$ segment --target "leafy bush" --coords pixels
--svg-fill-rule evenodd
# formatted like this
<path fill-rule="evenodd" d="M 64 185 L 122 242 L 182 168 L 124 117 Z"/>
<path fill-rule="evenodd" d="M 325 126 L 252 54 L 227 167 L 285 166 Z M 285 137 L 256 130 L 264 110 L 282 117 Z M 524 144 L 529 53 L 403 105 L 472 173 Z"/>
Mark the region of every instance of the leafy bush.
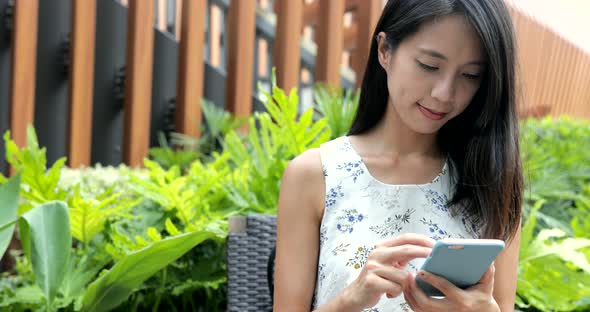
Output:
<path fill-rule="evenodd" d="M 526 184 L 525 221 L 522 233 L 520 254 L 517 305 L 521 308 L 532 308 L 544 311 L 590 311 L 590 123 L 583 121 L 575 121 L 565 117 L 560 119 L 528 120 L 522 124 L 522 157 L 525 167 Z"/>
<path fill-rule="evenodd" d="M 65 271 L 63 282 L 56 286 L 55 300 L 50 306 L 44 303 L 42 293 L 33 281 L 40 275 L 32 269 L 30 256 L 16 252 L 17 264 L 13 272 L 4 273 L 0 287 L 0 307 L 18 311 L 28 309 L 97 310 L 172 310 L 225 311 L 225 237 L 227 233 L 227 219 L 233 214 L 257 212 L 275 213 L 280 179 L 288 161 L 307 149 L 315 147 L 331 138 L 325 117 L 313 119 L 313 109 L 297 115 L 299 100 L 295 90 L 288 95 L 274 85 L 271 94 L 264 93 L 267 112 L 257 113 L 247 120 L 251 131 L 245 136 L 236 130 L 237 123 L 217 129 L 228 132 L 210 135 L 220 146 L 219 150 L 187 162 L 187 158 L 170 149 L 151 153 L 159 161 L 145 160 L 143 169 L 115 168 L 90 168 L 75 170 L 64 168 L 65 159 L 61 159 L 46 170 L 45 149 L 39 148 L 33 129 L 29 130 L 29 145 L 20 150 L 7 133 L 5 137 L 8 161 L 22 173 L 23 181 L 20 188 L 23 200 L 19 208 L 19 215 L 49 201 L 60 201 L 66 209 L 71 226 L 67 227 L 73 238 L 70 262 L 60 264 Z M 218 119 L 225 123 L 232 119 L 223 114 Z"/>

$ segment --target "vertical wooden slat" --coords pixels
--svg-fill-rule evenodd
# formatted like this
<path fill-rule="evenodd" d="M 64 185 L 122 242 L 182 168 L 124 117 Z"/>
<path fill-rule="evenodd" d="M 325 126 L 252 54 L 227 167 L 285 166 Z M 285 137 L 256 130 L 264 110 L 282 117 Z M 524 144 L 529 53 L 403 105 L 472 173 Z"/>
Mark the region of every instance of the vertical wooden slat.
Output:
<path fill-rule="evenodd" d="M 226 106 L 228 110 L 238 116 L 250 116 L 252 108 L 252 90 L 253 82 L 255 30 L 255 12 L 256 4 L 255 0 L 230 1 L 229 11 L 228 48 L 228 58 L 226 88 Z"/>
<path fill-rule="evenodd" d="M 334 85 L 340 85 L 340 64 L 343 47 L 343 18 L 345 6 L 344 0 L 319 0 L 319 13 L 321 17 L 318 22 L 317 37 L 318 50 L 316 66 L 316 77 L 318 82 L 323 82 Z"/>
<path fill-rule="evenodd" d="M 358 3 L 356 15 L 357 16 L 356 23 L 357 27 L 356 40 L 356 46 L 352 55 L 352 67 L 356 74 L 356 86 L 360 87 L 362 81 L 367 60 L 369 55 L 369 51 L 372 40 L 374 40 L 373 35 L 374 29 L 378 21 L 382 7 L 382 0 L 363 0 Z"/>
<path fill-rule="evenodd" d="M 124 114 L 125 118 L 124 151 L 124 162 L 131 166 L 140 166 L 148 152 L 149 146 L 150 113 L 151 107 L 151 92 L 153 61 L 154 23 L 155 5 L 153 1 L 137 0 L 129 0 L 129 15 L 126 66 L 125 97 Z"/>
<path fill-rule="evenodd" d="M 298 87 L 299 83 L 300 59 L 300 51 L 299 44 L 301 40 L 301 32 L 303 13 L 303 2 L 298 0 L 278 0 L 279 9 L 277 19 L 277 32 L 273 56 L 274 65 L 276 68 L 277 78 L 277 82 L 280 87 L 288 91 L 292 88 Z"/>
<path fill-rule="evenodd" d="M 77 0 L 73 2 L 72 29 L 72 47 L 71 52 L 72 64 L 69 82 L 70 86 L 69 94 L 70 106 L 69 144 L 68 149 L 68 162 L 71 167 L 89 166 L 91 158 L 91 139 L 93 100 L 94 58 L 95 46 L 96 12 L 96 0 Z"/>
<path fill-rule="evenodd" d="M 22 147 L 26 146 L 26 133 L 27 125 L 33 125 L 34 115 L 35 77 L 38 21 L 38 0 L 28 0 L 26 1 L 15 1 L 14 22 L 14 31 L 12 37 L 12 54 L 11 77 L 12 81 L 10 99 L 10 126 L 12 136 L 18 146 Z"/>
<path fill-rule="evenodd" d="M 178 82 L 176 118 L 176 127 L 179 132 L 192 136 L 200 136 L 201 114 L 201 98 L 203 94 L 203 87 L 204 67 L 203 54 L 205 38 L 205 18 L 206 0 L 191 0 L 186 2 L 183 8 L 180 47 L 179 55 Z"/>

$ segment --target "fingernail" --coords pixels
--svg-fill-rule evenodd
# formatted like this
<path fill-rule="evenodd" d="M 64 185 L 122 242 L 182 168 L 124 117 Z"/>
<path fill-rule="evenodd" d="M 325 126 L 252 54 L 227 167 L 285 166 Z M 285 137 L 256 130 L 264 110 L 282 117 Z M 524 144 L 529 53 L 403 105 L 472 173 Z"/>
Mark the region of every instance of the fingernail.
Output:
<path fill-rule="evenodd" d="M 424 271 L 419 271 L 419 273 L 418 274 L 423 277 L 427 275 L 426 274 Z"/>

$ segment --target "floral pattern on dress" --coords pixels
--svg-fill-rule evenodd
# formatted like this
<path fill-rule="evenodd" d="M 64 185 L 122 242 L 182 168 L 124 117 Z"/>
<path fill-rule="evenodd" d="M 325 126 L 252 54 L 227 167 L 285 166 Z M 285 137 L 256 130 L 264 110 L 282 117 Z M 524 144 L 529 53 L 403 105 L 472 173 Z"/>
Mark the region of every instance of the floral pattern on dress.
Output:
<path fill-rule="evenodd" d="M 346 244 L 344 243 L 342 243 L 336 247 L 332 250 L 332 254 L 335 256 L 336 256 L 340 253 L 344 253 L 347 252 L 348 247 L 350 247 L 350 243 Z"/>
<path fill-rule="evenodd" d="M 424 218 L 424 217 L 420 219 L 421 223 L 427 226 L 430 233 L 431 238 L 435 240 L 439 240 L 449 238 L 453 237 L 447 231 L 441 228 L 438 224 L 429 219 Z"/>
<path fill-rule="evenodd" d="M 370 254 L 375 247 L 374 246 L 370 247 L 366 246 L 361 246 L 359 247 L 358 247 L 355 253 L 354 257 L 350 258 L 346 264 L 346 266 L 352 267 L 356 270 L 363 268 Z"/>
<path fill-rule="evenodd" d="M 362 190 L 365 191 L 365 197 L 369 197 L 373 202 L 381 207 L 391 210 L 396 210 L 400 208 L 400 203 L 399 196 L 401 189 L 396 187 L 392 188 L 380 188 L 378 182 L 373 180 Z"/>
<path fill-rule="evenodd" d="M 342 185 L 338 185 L 338 186 L 332 188 L 327 192 L 326 197 L 326 201 L 325 205 L 326 209 L 333 207 L 336 203 L 337 199 L 340 198 L 344 197 L 344 193 L 342 191 Z"/>
<path fill-rule="evenodd" d="M 328 240 L 327 233 L 327 228 L 323 226 L 321 226 L 320 231 L 320 248 L 322 248 L 327 240 Z"/>
<path fill-rule="evenodd" d="M 350 161 L 339 165 L 335 168 L 346 172 L 352 177 L 354 182 L 356 182 L 358 177 L 359 177 L 364 174 L 364 170 L 362 166 L 362 160 L 359 160 L 355 161 Z"/>
<path fill-rule="evenodd" d="M 359 212 L 355 209 L 349 209 L 344 211 L 344 215 L 339 217 L 338 218 L 338 223 L 336 227 L 340 232 L 345 233 L 352 233 L 354 229 L 354 225 L 366 219 L 368 217 Z"/>
<path fill-rule="evenodd" d="M 320 264 L 318 267 L 318 282 L 320 283 L 320 287 L 322 283 L 326 278 L 325 270 L 326 266 L 325 264 Z"/>
<path fill-rule="evenodd" d="M 369 227 L 371 231 L 377 234 L 382 238 L 387 238 L 392 237 L 401 232 L 404 226 L 409 223 L 411 216 L 415 211 L 415 209 L 408 208 L 403 214 L 397 214 L 392 217 L 388 217 L 382 224 Z"/>
<path fill-rule="evenodd" d="M 425 192 L 426 199 L 428 200 L 432 207 L 436 209 L 444 212 L 448 212 L 449 211 L 448 207 L 448 203 L 449 201 L 446 195 L 442 194 L 430 189 L 426 189 Z"/>
<path fill-rule="evenodd" d="M 338 151 L 343 152 L 352 152 L 353 150 L 352 144 L 347 140 L 346 140 L 341 144 L 339 145 L 338 150 Z"/>

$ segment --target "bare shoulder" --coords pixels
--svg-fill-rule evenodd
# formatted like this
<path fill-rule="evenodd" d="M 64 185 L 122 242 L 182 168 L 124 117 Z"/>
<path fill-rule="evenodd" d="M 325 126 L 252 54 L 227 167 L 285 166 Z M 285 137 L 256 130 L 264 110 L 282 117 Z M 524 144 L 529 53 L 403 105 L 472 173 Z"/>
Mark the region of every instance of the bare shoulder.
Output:
<path fill-rule="evenodd" d="M 306 178 L 319 179 L 321 183 L 323 180 L 323 178 L 321 161 L 319 148 L 314 148 L 306 151 L 301 154 L 292 160 L 286 168 L 285 175 L 289 174 L 291 176 L 299 178 Z"/>
<path fill-rule="evenodd" d="M 325 185 L 319 148 L 314 148 L 306 151 L 292 160 L 288 165 L 283 176 L 281 190 L 291 193 L 288 197 L 293 198 L 297 198 L 318 209 L 319 204 L 323 202 L 323 198 L 325 195 Z"/>

